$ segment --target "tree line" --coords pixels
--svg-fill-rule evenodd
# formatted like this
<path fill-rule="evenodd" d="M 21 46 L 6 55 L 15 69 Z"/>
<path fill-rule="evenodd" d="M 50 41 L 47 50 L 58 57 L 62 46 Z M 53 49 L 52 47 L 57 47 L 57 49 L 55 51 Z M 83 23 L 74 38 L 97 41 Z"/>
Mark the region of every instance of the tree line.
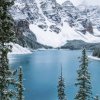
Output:
<path fill-rule="evenodd" d="M 96 47 L 93 52 L 93 56 L 100 58 L 100 47 Z"/>

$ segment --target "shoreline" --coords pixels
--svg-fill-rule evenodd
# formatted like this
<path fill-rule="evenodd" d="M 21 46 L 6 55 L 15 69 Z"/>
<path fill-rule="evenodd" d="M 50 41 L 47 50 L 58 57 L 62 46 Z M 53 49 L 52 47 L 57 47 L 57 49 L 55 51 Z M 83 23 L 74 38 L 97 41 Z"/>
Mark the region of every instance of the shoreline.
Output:
<path fill-rule="evenodd" d="M 88 58 L 91 59 L 100 61 L 100 58 L 89 55 Z"/>

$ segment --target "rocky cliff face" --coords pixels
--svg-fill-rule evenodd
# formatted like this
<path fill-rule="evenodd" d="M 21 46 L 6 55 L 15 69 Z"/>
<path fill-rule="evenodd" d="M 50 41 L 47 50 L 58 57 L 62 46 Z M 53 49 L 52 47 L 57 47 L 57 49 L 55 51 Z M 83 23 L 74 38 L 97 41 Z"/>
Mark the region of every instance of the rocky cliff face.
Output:
<path fill-rule="evenodd" d="M 59 4 L 55 1 L 57 0 L 15 0 L 15 5 L 11 8 L 10 12 L 12 15 L 15 21 L 16 25 L 16 32 L 18 39 L 18 43 L 22 45 L 23 46 L 27 46 L 33 49 L 33 48 L 46 47 L 46 46 L 40 44 L 43 44 L 38 41 L 37 37 L 34 32 L 30 30 L 29 26 L 30 24 L 34 24 L 36 26 L 40 29 L 42 29 L 45 33 L 45 34 L 49 32 L 47 30 L 56 34 L 62 34 L 62 31 L 64 27 L 62 26 L 66 23 L 70 25 L 69 26 L 75 30 L 75 32 L 83 34 L 86 34 L 87 32 L 90 34 L 98 36 L 95 34 L 100 32 L 100 7 L 94 6 L 90 6 L 86 8 L 85 6 L 81 5 L 77 7 L 76 7 L 69 1 L 64 2 L 62 5 Z M 74 35 L 72 34 L 71 34 L 72 36 Z M 96 33 L 95 31 L 96 29 Z M 98 35 L 100 35 L 99 33 Z M 46 45 L 48 45 L 47 43 Z"/>
<path fill-rule="evenodd" d="M 17 39 L 18 39 L 17 42 L 19 44 L 24 47 L 27 47 L 31 49 L 45 48 L 50 48 L 50 47 L 43 45 L 37 42 L 36 36 L 35 35 L 29 28 L 29 22 L 26 20 L 18 20 L 18 22 L 17 20 L 15 24 L 16 26 L 15 27 Z"/>

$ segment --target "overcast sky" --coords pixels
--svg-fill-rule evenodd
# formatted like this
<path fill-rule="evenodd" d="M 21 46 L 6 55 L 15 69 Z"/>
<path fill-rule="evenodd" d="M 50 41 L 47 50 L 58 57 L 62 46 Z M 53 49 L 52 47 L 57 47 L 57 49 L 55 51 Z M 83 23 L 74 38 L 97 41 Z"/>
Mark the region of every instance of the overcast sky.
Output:
<path fill-rule="evenodd" d="M 100 0 L 69 0 L 76 6 L 83 3 L 85 4 L 92 5 L 100 5 Z M 57 2 L 61 4 L 65 1 L 68 1 L 66 0 L 56 0 Z"/>

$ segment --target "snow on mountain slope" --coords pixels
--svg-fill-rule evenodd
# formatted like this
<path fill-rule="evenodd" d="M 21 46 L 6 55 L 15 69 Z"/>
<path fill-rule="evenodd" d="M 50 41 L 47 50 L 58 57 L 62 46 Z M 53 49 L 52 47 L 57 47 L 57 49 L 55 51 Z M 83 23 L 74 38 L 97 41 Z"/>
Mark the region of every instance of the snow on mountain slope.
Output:
<path fill-rule="evenodd" d="M 88 33 L 84 36 L 87 38 L 87 42 L 90 43 L 100 43 L 100 37 L 97 37 L 89 33 Z"/>
<path fill-rule="evenodd" d="M 95 27 L 94 30 L 94 35 L 96 36 L 100 36 L 100 31 L 98 31 Z"/>
<path fill-rule="evenodd" d="M 50 31 L 50 30 L 45 31 L 36 26 L 37 25 L 31 24 L 29 26 L 31 31 L 36 35 L 37 39 L 38 42 L 43 44 L 46 45 L 52 46 L 55 47 L 59 47 L 64 45 L 65 43 L 66 45 L 67 40 L 82 40 L 89 43 L 96 43 L 100 42 L 100 37 L 96 37 L 90 34 L 91 33 L 87 33 L 84 35 L 81 33 L 77 32 L 66 23 L 64 23 L 63 26 L 62 31 L 58 34 L 55 33 Z"/>
<path fill-rule="evenodd" d="M 36 35 L 36 39 L 35 43 L 37 42 L 41 44 L 54 47 L 58 47 L 62 46 L 67 43 L 68 40 L 81 40 L 90 43 L 99 43 L 100 41 L 100 36 L 99 38 L 100 30 L 100 8 L 96 7 L 88 7 L 88 10 L 84 9 L 82 9 L 86 7 L 83 5 L 78 8 L 79 7 L 74 6 L 76 2 L 77 5 L 86 0 L 68 0 L 65 2 L 62 0 L 62 2 L 62 4 L 58 4 L 61 0 L 15 0 L 15 4 L 10 11 L 13 17 L 16 22 L 24 20 L 28 22 L 29 28 L 30 28 L 28 32 L 31 32 Z M 30 36 L 28 34 L 28 38 L 31 42 Z M 24 24 L 23 26 L 25 31 L 26 28 Z M 27 32 L 22 33 L 25 35 Z"/>
<path fill-rule="evenodd" d="M 29 26 L 31 31 L 36 35 L 37 39 L 38 42 L 45 45 L 56 47 L 58 47 L 65 44 L 65 41 L 60 34 L 57 34 L 53 32 L 48 31 L 50 30 L 45 31 L 41 29 L 35 25 L 34 24 L 30 24 L 30 26 Z"/>
<path fill-rule="evenodd" d="M 12 52 L 8 53 L 11 54 L 30 54 L 31 52 L 29 49 L 21 46 L 20 45 L 11 43 L 12 47 Z"/>

